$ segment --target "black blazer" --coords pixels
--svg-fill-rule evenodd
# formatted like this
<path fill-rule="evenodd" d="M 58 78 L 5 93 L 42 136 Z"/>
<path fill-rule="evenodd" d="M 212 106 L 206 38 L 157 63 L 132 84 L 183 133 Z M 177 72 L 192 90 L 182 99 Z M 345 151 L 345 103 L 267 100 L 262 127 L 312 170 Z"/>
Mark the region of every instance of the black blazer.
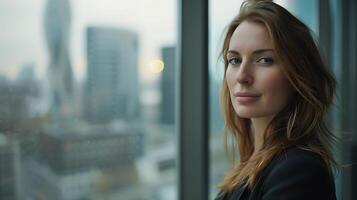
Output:
<path fill-rule="evenodd" d="M 315 153 L 295 147 L 286 150 L 282 153 L 274 157 L 270 164 L 263 170 L 251 192 L 246 186 L 236 188 L 230 195 L 224 195 L 221 191 L 214 200 L 336 200 L 334 179 L 327 168 L 325 163 L 319 155 Z"/>

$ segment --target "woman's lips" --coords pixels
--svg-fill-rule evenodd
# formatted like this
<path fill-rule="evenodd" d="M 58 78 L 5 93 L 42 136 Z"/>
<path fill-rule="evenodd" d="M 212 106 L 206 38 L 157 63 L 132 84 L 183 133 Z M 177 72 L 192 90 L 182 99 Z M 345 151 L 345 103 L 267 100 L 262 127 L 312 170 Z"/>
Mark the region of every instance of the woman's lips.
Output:
<path fill-rule="evenodd" d="M 259 97 L 257 96 L 240 96 L 236 97 L 236 100 L 240 103 L 252 103 L 258 100 Z"/>
<path fill-rule="evenodd" d="M 260 96 L 261 95 L 251 92 L 236 92 L 235 94 L 234 92 L 235 99 L 236 97 L 237 102 L 242 103 L 252 103 L 258 100 Z"/>

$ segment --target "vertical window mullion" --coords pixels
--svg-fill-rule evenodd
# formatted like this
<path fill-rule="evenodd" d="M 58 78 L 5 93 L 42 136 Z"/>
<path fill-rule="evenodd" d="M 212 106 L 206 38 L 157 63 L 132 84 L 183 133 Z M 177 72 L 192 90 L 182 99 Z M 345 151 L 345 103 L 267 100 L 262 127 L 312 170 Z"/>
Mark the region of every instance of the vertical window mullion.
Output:
<path fill-rule="evenodd" d="M 178 61 L 179 71 L 177 80 L 179 81 L 178 96 L 179 100 L 177 106 L 178 120 L 179 154 L 178 170 L 179 176 L 179 199 L 190 200 L 208 200 L 208 171 L 208 138 L 209 134 L 208 127 L 208 48 L 208 1 L 204 0 L 181 0 L 179 3 L 179 24 Z"/>

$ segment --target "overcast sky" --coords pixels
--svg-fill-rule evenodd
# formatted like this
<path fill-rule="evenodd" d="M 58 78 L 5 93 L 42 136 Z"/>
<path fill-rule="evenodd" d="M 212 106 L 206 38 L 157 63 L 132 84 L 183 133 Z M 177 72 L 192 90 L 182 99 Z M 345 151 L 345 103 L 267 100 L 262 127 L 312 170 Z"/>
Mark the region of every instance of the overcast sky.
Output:
<path fill-rule="evenodd" d="M 177 20 L 177 6 L 175 0 L 131 0 L 127 1 L 121 0 L 70 0 L 72 17 L 70 47 L 69 49 L 76 78 L 81 80 L 85 74 L 86 61 L 85 54 L 85 30 L 87 26 L 94 25 L 126 28 L 138 32 L 140 49 L 139 61 L 141 70 L 145 72 L 146 66 L 151 60 L 156 59 L 160 56 L 160 48 L 163 46 L 176 44 Z M 44 75 L 48 62 L 47 51 L 44 36 L 43 17 L 46 0 L 0 0 L 0 25 L 1 29 L 0 34 L 0 74 L 5 74 L 11 77 L 15 76 L 19 68 L 28 63 L 34 63 L 36 68 L 36 72 L 40 77 Z"/>

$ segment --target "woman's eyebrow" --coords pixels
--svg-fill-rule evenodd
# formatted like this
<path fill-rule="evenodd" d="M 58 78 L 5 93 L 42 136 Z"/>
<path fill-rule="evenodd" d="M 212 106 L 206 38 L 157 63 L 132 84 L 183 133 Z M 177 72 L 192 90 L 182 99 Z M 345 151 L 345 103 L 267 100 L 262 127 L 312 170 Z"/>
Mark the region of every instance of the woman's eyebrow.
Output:
<path fill-rule="evenodd" d="M 258 49 L 252 52 L 254 53 L 251 54 L 259 54 L 270 51 L 274 52 L 274 49 Z M 228 49 L 227 54 L 239 55 L 241 54 L 237 51 L 233 50 L 229 50 Z"/>
<path fill-rule="evenodd" d="M 274 51 L 273 49 L 260 49 L 256 50 L 252 53 L 255 54 L 259 54 L 271 51 L 271 52 L 275 52 Z"/>

